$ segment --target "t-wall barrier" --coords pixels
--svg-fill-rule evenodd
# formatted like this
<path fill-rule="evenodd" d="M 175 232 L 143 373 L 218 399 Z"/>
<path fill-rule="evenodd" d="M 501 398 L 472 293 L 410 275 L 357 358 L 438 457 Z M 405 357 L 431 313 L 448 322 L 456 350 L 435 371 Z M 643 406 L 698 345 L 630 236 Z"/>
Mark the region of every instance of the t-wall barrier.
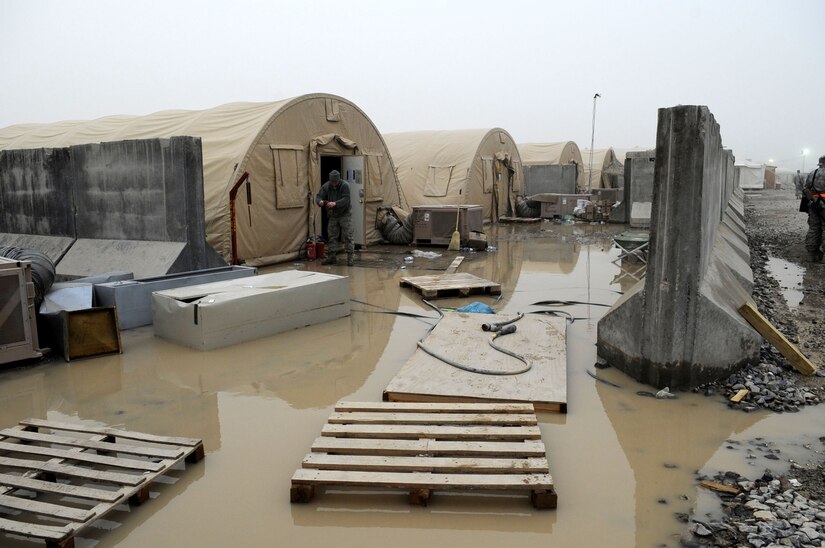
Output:
<path fill-rule="evenodd" d="M 619 299 L 598 323 L 597 343 L 599 355 L 612 365 L 640 381 L 655 386 L 682 389 L 725 377 L 738 368 L 758 358 L 761 338 L 738 313 L 739 307 L 750 299 L 753 283 L 747 240 L 744 228 L 744 204 L 742 190 L 734 187 L 731 151 L 723 149 L 718 124 L 706 106 L 678 106 L 659 109 L 655 163 L 651 233 L 646 277 Z"/>

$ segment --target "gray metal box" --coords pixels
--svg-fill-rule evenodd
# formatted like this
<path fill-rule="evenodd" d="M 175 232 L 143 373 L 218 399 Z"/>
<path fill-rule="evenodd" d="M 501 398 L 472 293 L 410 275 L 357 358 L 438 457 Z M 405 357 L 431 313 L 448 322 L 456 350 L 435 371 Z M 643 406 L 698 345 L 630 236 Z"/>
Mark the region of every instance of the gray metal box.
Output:
<path fill-rule="evenodd" d="M 116 306 L 120 330 L 124 330 L 152 324 L 152 301 L 151 296 L 153 292 L 195 285 L 253 276 L 258 272 L 256 268 L 242 266 L 228 266 L 140 279 L 94 284 L 94 298 L 97 306 Z"/>

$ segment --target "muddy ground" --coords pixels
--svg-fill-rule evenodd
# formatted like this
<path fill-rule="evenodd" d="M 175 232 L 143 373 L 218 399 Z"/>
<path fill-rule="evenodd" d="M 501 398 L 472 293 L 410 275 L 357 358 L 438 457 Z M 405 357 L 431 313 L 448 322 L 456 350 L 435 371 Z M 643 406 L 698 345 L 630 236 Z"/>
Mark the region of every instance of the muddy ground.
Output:
<path fill-rule="evenodd" d="M 787 469 L 779 473 L 768 469 L 743 475 L 731 470 L 698 476 L 697 480 L 709 480 L 739 490 L 737 495 L 715 491 L 721 502 L 723 519 L 709 519 L 695 511 L 680 544 L 684 546 L 825 546 L 825 437 L 821 435 L 816 442 L 800 444 L 807 451 L 798 462 L 783 455 L 784 446 L 768 437 L 746 440 L 747 459 L 767 458 L 788 463 Z M 792 342 L 796 343 L 817 368 L 825 367 L 825 331 L 822 327 L 825 307 L 825 264 L 808 263 L 803 241 L 807 226 L 807 215 L 798 212 L 799 202 L 791 191 L 765 191 L 748 195 L 746 202 L 746 218 L 754 280 L 754 298 L 763 314 Z M 802 376 L 793 372 L 788 362 L 765 344 L 762 350 L 762 361 L 771 361 L 764 367 L 782 367 L 781 374 L 810 394 L 818 395 L 807 404 L 819 404 L 825 383 L 823 376 Z M 729 440 L 728 448 L 736 451 L 743 442 Z M 722 391 L 726 396 L 734 392 L 729 384 L 722 383 Z M 825 426 L 819 430 L 825 435 Z"/>

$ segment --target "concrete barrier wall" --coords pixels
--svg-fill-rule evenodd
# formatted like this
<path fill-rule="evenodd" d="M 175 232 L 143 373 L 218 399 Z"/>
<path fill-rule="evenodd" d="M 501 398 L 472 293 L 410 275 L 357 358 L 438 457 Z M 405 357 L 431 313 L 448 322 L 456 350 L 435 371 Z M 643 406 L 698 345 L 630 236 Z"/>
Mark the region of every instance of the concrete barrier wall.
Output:
<path fill-rule="evenodd" d="M 627 153 L 625 161 L 625 192 L 627 207 L 627 221 L 633 228 L 648 228 L 650 224 L 653 194 L 655 159 L 655 150 L 635 152 Z"/>
<path fill-rule="evenodd" d="M 650 244 L 646 277 L 618 300 L 598 324 L 598 352 L 608 362 L 640 381 L 659 387 L 686 388 L 724 377 L 743 365 L 758 358 L 761 338 L 738 313 L 738 308 L 749 300 L 753 282 L 747 259 L 747 239 L 744 232 L 744 204 L 741 191 L 733 187 L 730 176 L 731 154 L 722 148 L 719 126 L 706 106 L 679 106 L 659 110 Z"/>
<path fill-rule="evenodd" d="M 130 270 L 142 277 L 218 266 L 224 263 L 205 241 L 202 160 L 200 138 L 174 137 L 169 139 L 133 140 L 72 146 L 67 148 L 0 151 L 0 198 L 3 212 L 0 216 L 0 241 L 8 240 L 20 245 L 37 248 L 45 245 L 55 250 L 58 274 L 69 278 L 96 274 L 109 270 Z M 44 244 L 44 240 L 58 242 L 61 246 Z M 68 238 L 69 246 L 61 247 Z"/>

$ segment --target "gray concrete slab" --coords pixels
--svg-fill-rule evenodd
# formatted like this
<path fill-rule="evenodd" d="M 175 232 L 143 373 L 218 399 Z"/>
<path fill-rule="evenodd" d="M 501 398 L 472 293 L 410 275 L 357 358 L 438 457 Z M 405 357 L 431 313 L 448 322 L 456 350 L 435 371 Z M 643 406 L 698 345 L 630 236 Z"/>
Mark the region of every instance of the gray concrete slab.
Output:
<path fill-rule="evenodd" d="M 57 266 L 57 275 L 62 279 L 73 279 L 88 276 L 92 276 L 111 271 L 115 268 L 121 270 L 133 272 L 136 277 L 142 278 L 162 275 L 169 272 L 187 245 L 183 242 L 169 242 L 101 239 L 78 239 Z"/>
<path fill-rule="evenodd" d="M 70 237 L 52 236 L 47 236 L 28 234 L 0 233 L 0 246 L 13 246 L 23 248 L 36 250 L 47 255 L 55 265 L 65 254 L 74 242 L 74 238 Z"/>

